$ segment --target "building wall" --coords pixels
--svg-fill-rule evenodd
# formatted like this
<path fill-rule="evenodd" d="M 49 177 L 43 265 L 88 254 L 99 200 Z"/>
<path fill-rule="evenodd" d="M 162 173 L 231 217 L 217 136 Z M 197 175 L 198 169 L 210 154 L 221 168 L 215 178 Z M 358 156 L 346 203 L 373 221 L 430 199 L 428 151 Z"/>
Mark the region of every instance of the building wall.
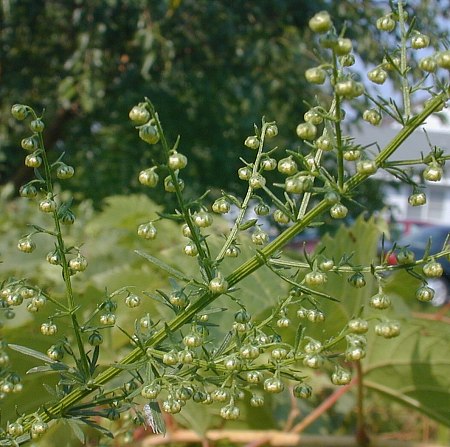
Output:
<path fill-rule="evenodd" d="M 428 184 L 426 189 L 427 203 L 422 206 L 414 207 L 408 204 L 408 198 L 411 192 L 410 188 L 403 185 L 397 189 L 386 185 L 386 202 L 389 207 L 394 219 L 401 221 L 414 221 L 437 225 L 450 224 L 450 186 L 443 184 L 437 183 L 435 184 Z"/>

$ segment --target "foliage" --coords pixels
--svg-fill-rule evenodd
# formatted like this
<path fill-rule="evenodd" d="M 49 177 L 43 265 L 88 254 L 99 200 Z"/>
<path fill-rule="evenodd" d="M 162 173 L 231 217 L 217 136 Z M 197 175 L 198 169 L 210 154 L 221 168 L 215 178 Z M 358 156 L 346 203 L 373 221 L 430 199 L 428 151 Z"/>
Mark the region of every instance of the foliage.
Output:
<path fill-rule="evenodd" d="M 187 186 L 199 194 L 208 189 L 218 190 L 225 187 L 231 192 L 241 190 L 234 174 L 239 166 L 241 140 L 258 116 L 283 122 L 287 129 L 293 129 L 307 108 L 299 98 L 321 93 L 305 83 L 303 73 L 315 58 L 309 44 L 313 36 L 306 26 L 308 17 L 322 8 L 331 8 L 339 29 L 345 24 L 350 38 L 358 37 L 358 53 L 365 60 L 382 59 L 383 48 L 377 41 L 383 41 L 373 19 L 381 14 L 381 4 L 369 1 L 312 2 L 291 0 L 231 2 L 211 0 L 194 0 L 149 2 L 141 1 L 78 1 L 73 4 L 52 0 L 26 0 L 19 2 L 3 2 L 0 41 L 2 52 L 1 115 L 7 117 L 11 103 L 27 103 L 38 110 L 45 109 L 49 128 L 44 136 L 47 149 L 58 155 L 65 151 L 67 162 L 77 167 L 79 175 L 67 187 L 79 196 L 92 198 L 97 208 L 103 197 L 137 191 L 138 183 L 129 181 L 139 167 L 150 162 L 144 143 L 135 141 L 126 118 L 130 105 L 147 96 L 152 97 L 170 135 L 182 135 L 183 150 L 191 162 L 187 169 L 198 181 Z M 0 124 L 0 177 L 2 184 L 12 180 L 17 188 L 30 179 L 30 172 L 24 168 L 16 147 L 24 128 L 6 117 Z M 415 5 L 422 30 L 437 29 L 435 13 L 446 14 L 445 1 L 426 0 Z M 376 187 L 371 187 L 369 209 L 379 208 L 382 202 Z M 278 138 L 278 144 L 296 146 L 295 134 L 291 130 Z M 158 193 L 154 198 L 160 202 L 167 201 Z"/>
<path fill-rule="evenodd" d="M 76 170 L 63 155 L 54 158 L 44 145 L 46 119 L 29 106 L 18 102 L 10 108 L 13 117 L 30 125 L 21 142 L 27 166 L 35 176 L 18 190 L 40 214 L 24 229 L 22 219 L 29 209 L 25 206 L 13 224 L 4 218 L 1 223 L 12 236 L 21 232 L 15 245 L 30 264 L 4 259 L 15 276 L 6 274 L 0 286 L 1 312 L 7 321 L 27 312 L 47 316 L 40 326 L 40 332 L 51 344 L 46 350 L 36 338 L 36 348 L 23 338 L 28 332 L 18 332 L 19 342 L 3 341 L 0 350 L 3 398 L 23 389 L 22 378 L 10 363 L 9 351 L 29 357 L 34 364 L 27 373 L 51 377 L 45 388 L 53 396 L 44 403 L 37 398 L 33 409 L 10 412 L 5 430 L 0 434 L 1 445 L 17 445 L 43 436 L 54 419 L 71 428 L 75 436 L 84 441 L 83 427 L 112 436 L 101 420 L 117 421 L 123 416 L 122 432 L 144 423 L 156 433 L 165 431 L 157 399 L 165 413 L 187 415 L 184 407 L 213 405 L 211 413 L 232 422 L 269 402 L 279 406 L 277 396 L 290 387 L 292 400 L 310 398 L 316 370 L 327 374 L 335 386 L 357 386 L 358 442 L 363 446 L 368 438 L 364 428 L 363 383 L 369 388 L 411 406 L 446 424 L 450 423 L 446 405 L 431 403 L 430 388 L 444 401 L 448 388 L 448 362 L 428 346 L 437 338 L 448 339 L 447 327 L 439 325 L 422 340 L 422 323 L 410 318 L 391 284 L 393 272 L 402 271 L 415 281 L 414 296 L 420 301 L 430 301 L 434 293 L 427 280 L 443 275 L 439 259 L 450 254 L 447 243 L 438 253 L 427 251 L 419 260 L 405 247 L 395 247 L 388 253 L 376 253 L 380 230 L 377 221 L 359 219 L 351 229 L 340 229 L 336 243 L 324 238 L 323 245 L 300 261 L 283 256 L 283 247 L 309 227 L 321 225 L 326 216 L 341 222 L 357 202 L 356 191 L 381 169 L 411 187 L 410 206 L 420 206 L 426 200 L 425 183 L 440 181 L 449 155 L 435 145 L 421 160 L 390 160 L 398 148 L 431 114 L 442 109 L 448 100 L 449 88 L 445 75 L 450 66 L 450 51 L 438 49 L 425 63 L 409 56 L 430 43 L 400 2 L 376 22 L 377 29 L 388 34 L 396 28 L 399 41 L 366 76 L 376 85 L 384 83 L 388 74 L 400 84 L 401 103 L 372 96 L 351 69 L 355 61 L 352 41 L 339 31 L 326 11 L 317 13 L 307 22 L 317 41 L 316 62 L 304 75 L 309 84 L 328 83 L 321 96 L 314 99 L 295 130 L 301 144 L 295 149 L 276 146 L 279 126 L 264 118 L 244 141 L 245 152 L 238 169 L 238 181 L 245 186 L 238 196 L 224 190 L 218 196 L 208 191 L 197 196 L 188 176 L 192 159 L 185 153 L 182 139 L 169 136 L 152 101 L 147 98 L 133 106 L 128 114 L 140 139 L 148 144 L 147 161 L 137 176 L 139 183 L 167 198 L 164 208 L 141 196 L 111 197 L 102 213 L 78 222 L 72 196 L 58 186 L 71 182 Z M 361 117 L 376 127 L 386 115 L 399 123 L 398 135 L 377 153 L 355 145 L 345 131 L 345 104 L 361 103 L 362 95 L 370 105 Z M 282 229 L 272 240 L 262 224 L 268 213 Z M 412 105 L 417 95 L 429 95 L 424 107 L 416 113 Z M 410 176 L 403 166 L 422 166 L 422 179 Z M 394 367 L 403 381 L 384 383 Z M 135 225 L 144 247 L 129 230 Z M 378 348 L 382 337 L 392 350 Z M 224 221 L 219 217 L 234 211 L 234 218 Z M 396 255 L 397 265 L 388 264 L 389 255 Z M 4 201 L 4 207 L 24 206 Z M 133 258 L 128 246 L 137 246 Z M 398 354 L 401 341 L 407 349 Z M 15 274 L 25 267 L 25 276 Z"/>

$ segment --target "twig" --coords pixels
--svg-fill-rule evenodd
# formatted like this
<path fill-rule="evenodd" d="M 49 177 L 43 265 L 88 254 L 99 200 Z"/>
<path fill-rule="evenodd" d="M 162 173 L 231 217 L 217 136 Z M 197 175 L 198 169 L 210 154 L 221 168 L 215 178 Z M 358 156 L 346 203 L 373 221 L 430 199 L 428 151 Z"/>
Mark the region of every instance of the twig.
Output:
<path fill-rule="evenodd" d="M 202 436 L 190 430 L 178 430 L 165 436 L 161 435 L 150 436 L 139 443 L 134 444 L 138 447 L 146 447 L 179 443 L 183 444 L 194 443 L 202 443 L 205 438 L 210 442 L 227 441 L 232 444 L 260 445 L 264 442 L 273 447 L 283 446 L 288 447 L 294 446 L 315 447 L 357 447 L 356 439 L 352 436 L 337 436 L 307 435 L 295 433 L 289 433 L 273 430 L 212 430 L 207 432 Z M 418 442 L 413 442 L 398 440 L 387 440 L 380 437 L 371 439 L 371 447 L 444 447 L 437 444 Z"/>
<path fill-rule="evenodd" d="M 356 437 L 357 443 L 359 447 L 368 447 L 370 444 L 370 440 L 366 431 L 365 421 L 364 406 L 364 394 L 363 373 L 361 363 L 360 361 L 356 361 L 355 364 L 357 374 L 356 378 L 357 388 L 357 422 Z"/>
<path fill-rule="evenodd" d="M 432 314 L 418 312 L 414 312 L 413 311 L 412 316 L 419 319 L 435 321 L 439 321 L 448 324 L 450 324 L 450 317 L 445 316 L 445 314 L 450 308 L 450 304 L 447 304 L 447 305 L 437 312 Z"/>
<path fill-rule="evenodd" d="M 266 444 L 270 444 L 270 437 L 262 437 L 261 439 L 257 439 L 245 445 L 244 447 L 259 447 Z"/>
<path fill-rule="evenodd" d="M 290 432 L 293 433 L 299 433 L 306 429 L 306 428 L 327 411 L 348 391 L 356 384 L 356 377 L 349 384 L 342 387 L 338 389 L 317 407 L 307 416 L 300 422 L 293 427 Z"/>
<path fill-rule="evenodd" d="M 291 408 L 288 415 L 286 422 L 284 425 L 283 431 L 287 432 L 291 431 L 293 425 L 296 418 L 301 415 L 299 408 L 297 404 L 297 400 L 294 396 L 291 389 L 291 391 L 289 394 L 290 398 Z"/>

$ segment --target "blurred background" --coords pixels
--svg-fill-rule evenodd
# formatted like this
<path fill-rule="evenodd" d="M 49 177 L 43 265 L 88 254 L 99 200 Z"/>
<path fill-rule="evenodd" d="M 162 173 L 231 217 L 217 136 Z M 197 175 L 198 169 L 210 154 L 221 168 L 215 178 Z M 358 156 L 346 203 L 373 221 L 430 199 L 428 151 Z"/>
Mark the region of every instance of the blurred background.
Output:
<path fill-rule="evenodd" d="M 259 124 L 262 116 L 280 123 L 280 136 L 275 144 L 298 147 L 295 129 L 308 107 L 303 101 L 325 94 L 305 82 L 303 72 L 317 62 L 312 51 L 312 36 L 306 22 L 316 11 L 329 9 L 338 30 L 346 26 L 346 35 L 352 39 L 362 67 L 365 61 L 381 61 L 383 56 L 383 38 L 375 27 L 376 19 L 388 10 L 388 2 L 371 0 L 345 1 L 252 0 L 243 2 L 214 0 L 163 0 L 159 1 L 127 0 L 60 1 L 56 0 L 5 0 L 1 2 L 0 61 L 0 184 L 13 183 L 17 189 L 33 174 L 23 164 L 19 143 L 24 133 L 24 126 L 11 118 L 9 111 L 13 103 L 25 103 L 45 112 L 47 149 L 59 155 L 65 151 L 67 162 L 77 167 L 77 174 L 69 186 L 76 194 L 78 199 L 91 198 L 99 208 L 104 197 L 138 190 L 137 172 L 151 163 L 146 144 L 138 139 L 128 117 L 129 109 L 147 95 L 156 105 L 167 133 L 173 140 L 181 134 L 181 149 L 189 158 L 188 174 L 196 180 L 187 186 L 197 194 L 207 189 L 222 188 L 234 192 L 240 190 L 236 174 L 245 137 L 253 132 L 253 123 Z M 448 0 L 427 0 L 412 2 L 421 30 L 442 37 L 447 31 Z M 382 200 L 375 187 L 370 194 L 370 203 L 362 191 L 361 204 L 370 208 L 380 207 Z M 432 39 L 432 46 L 438 46 L 438 39 Z M 392 92 L 392 85 L 384 90 Z"/>
<path fill-rule="evenodd" d="M 190 159 L 185 173 L 187 195 L 196 196 L 209 189 L 213 198 L 223 190 L 239 195 L 244 192 L 235 172 L 241 165 L 243 142 L 263 116 L 278 123 L 279 135 L 274 142 L 281 147 L 296 149 L 300 145 L 294 131 L 314 97 L 326 95 L 326 89 L 318 89 L 305 81 L 304 70 L 317 64 L 312 48 L 313 37 L 307 26 L 308 19 L 323 8 L 329 11 L 338 30 L 345 27 L 347 37 L 352 38 L 358 61 L 356 69 L 362 72 L 369 61 L 381 62 L 388 41 L 375 27 L 376 19 L 388 11 L 388 2 L 372 0 L 313 1 L 297 0 L 254 0 L 240 1 L 206 0 L 3 0 L 0 4 L 0 161 L 0 206 L 1 256 L 14 249 L 26 221 L 42 218 L 29 210 L 24 202 L 15 200 L 19 187 L 31 179 L 32 171 L 24 165 L 20 141 L 28 132 L 26 124 L 14 120 L 9 113 L 14 103 L 25 103 L 44 113 L 46 147 L 54 160 L 65 152 L 65 161 L 76 168 L 76 176 L 63 186 L 75 195 L 78 218 L 70 237 L 90 241 L 92 268 L 87 281 L 76 284 L 84 297 L 93 300 L 107 283 L 114 285 L 122 277 L 144 289 L 161 283 L 131 254 L 137 243 L 134 224 L 154 209 L 161 212 L 166 204 L 162 190 L 152 190 L 152 203 L 137 195 L 127 199 L 112 196 L 148 192 L 137 181 L 137 172 L 153 164 L 147 144 L 140 140 L 128 117 L 130 108 L 147 96 L 154 102 L 171 143 L 181 135 L 180 151 Z M 407 207 L 408 188 L 379 175 L 367 182 L 355 198 L 359 205 L 349 204 L 349 224 L 363 212 L 380 214 L 386 218 L 393 237 L 400 239 L 421 229 L 448 225 L 450 212 L 450 178 L 447 168 L 444 180 L 428 187 L 428 201 L 425 207 Z M 427 434 L 449 440 L 447 431 L 427 419 L 407 423 L 409 414 L 393 406 L 386 407 L 375 398 L 370 404 L 371 423 L 397 430 L 401 427 L 425 438 Z M 448 43 L 449 2 L 445 0 L 410 1 L 407 8 L 413 8 L 421 32 L 435 36 L 430 45 L 436 48 L 444 41 Z M 373 153 L 396 134 L 395 125 L 386 119 L 381 130 L 357 121 L 367 104 L 359 100 L 348 110 L 347 131 L 361 146 L 370 146 Z M 400 159 L 418 158 L 435 144 L 447 150 L 449 130 L 447 115 L 443 113 L 427 125 L 428 138 L 421 129 L 399 151 Z M 24 260 L 18 253 L 0 266 L 4 273 L 25 274 L 32 278 L 43 278 L 51 284 L 60 280 L 39 260 Z M 332 230 L 332 221 L 326 221 L 324 226 L 309 231 L 290 248 L 295 251 L 315 248 L 324 232 Z M 181 240 L 171 226 L 154 250 L 160 252 Z M 340 431 L 332 413 L 313 429 L 317 432 Z M 355 416 L 346 416 L 354 401 L 345 401 L 335 410 L 340 422 Z M 436 304 L 444 307 L 450 290 L 448 265 L 441 287 L 443 300 Z M 392 80 L 379 93 L 395 94 L 396 84 Z M 425 234 L 416 238 L 422 245 L 427 244 Z M 305 412 L 315 406 L 308 403 Z M 402 287 L 394 282 L 392 289 Z"/>

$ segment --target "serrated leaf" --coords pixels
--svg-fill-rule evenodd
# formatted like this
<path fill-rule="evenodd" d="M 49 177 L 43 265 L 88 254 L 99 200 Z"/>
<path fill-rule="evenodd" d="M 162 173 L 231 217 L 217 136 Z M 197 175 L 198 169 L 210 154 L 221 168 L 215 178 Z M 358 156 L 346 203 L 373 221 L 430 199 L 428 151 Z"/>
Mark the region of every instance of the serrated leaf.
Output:
<path fill-rule="evenodd" d="M 404 271 L 386 278 L 385 289 L 393 302 L 393 309 L 384 312 L 384 317 L 401 320 L 401 336 L 386 341 L 370 330 L 367 336 L 368 342 L 366 359 L 362 362 L 364 375 L 364 385 L 371 390 L 419 411 L 440 422 L 450 426 L 450 408 L 447 404 L 450 400 L 450 326 L 438 321 L 423 321 L 411 318 L 411 312 L 404 302 L 412 296 L 419 282 Z M 357 290 L 346 281 L 346 275 L 338 276 L 329 273 L 326 289 L 342 300 L 340 304 L 320 302 L 320 307 L 326 314 L 326 324 L 313 333 L 315 327 L 307 324 L 308 334 L 319 338 L 336 334 L 350 318 L 357 316 L 365 317 L 370 316 L 379 318 L 379 311 L 368 308 L 367 301 L 377 291 L 377 285 L 371 274 L 365 274 L 367 285 Z M 327 237 L 322 240 L 321 245 L 326 247 L 325 256 L 338 259 L 348 253 L 355 252 L 350 261 L 353 265 L 370 265 L 377 254 L 377 244 L 384 230 L 374 219 L 364 220 L 360 217 L 351 228 L 341 227 L 333 239 Z M 361 315 L 361 306 L 365 309 Z"/>
<path fill-rule="evenodd" d="M 421 412 L 450 427 L 450 325 L 437 321 L 426 321 L 418 319 L 409 319 L 401 323 L 402 327 L 400 336 L 386 341 L 375 336 L 369 338 L 366 358 L 363 364 L 364 372 L 364 385 L 371 390 Z"/>
<path fill-rule="evenodd" d="M 361 306 L 365 305 L 376 289 L 376 282 L 370 273 L 365 273 L 366 286 L 358 289 L 352 286 L 347 280 L 353 273 L 337 274 L 331 272 L 327 273 L 328 281 L 321 291 L 338 299 L 341 303 L 331 302 L 317 297 L 319 307 L 325 314 L 326 324 L 320 324 L 304 322 L 308 335 L 323 341 L 340 332 L 347 321 L 359 313 Z M 326 235 L 321 239 L 320 243 L 316 248 L 316 252 L 323 250 L 323 255 L 330 259 L 341 260 L 344 264 L 349 263 L 354 266 L 369 265 L 376 259 L 378 242 L 383 230 L 383 225 L 373 219 L 365 220 L 361 215 L 351 227 L 341 226 L 333 237 Z"/>

